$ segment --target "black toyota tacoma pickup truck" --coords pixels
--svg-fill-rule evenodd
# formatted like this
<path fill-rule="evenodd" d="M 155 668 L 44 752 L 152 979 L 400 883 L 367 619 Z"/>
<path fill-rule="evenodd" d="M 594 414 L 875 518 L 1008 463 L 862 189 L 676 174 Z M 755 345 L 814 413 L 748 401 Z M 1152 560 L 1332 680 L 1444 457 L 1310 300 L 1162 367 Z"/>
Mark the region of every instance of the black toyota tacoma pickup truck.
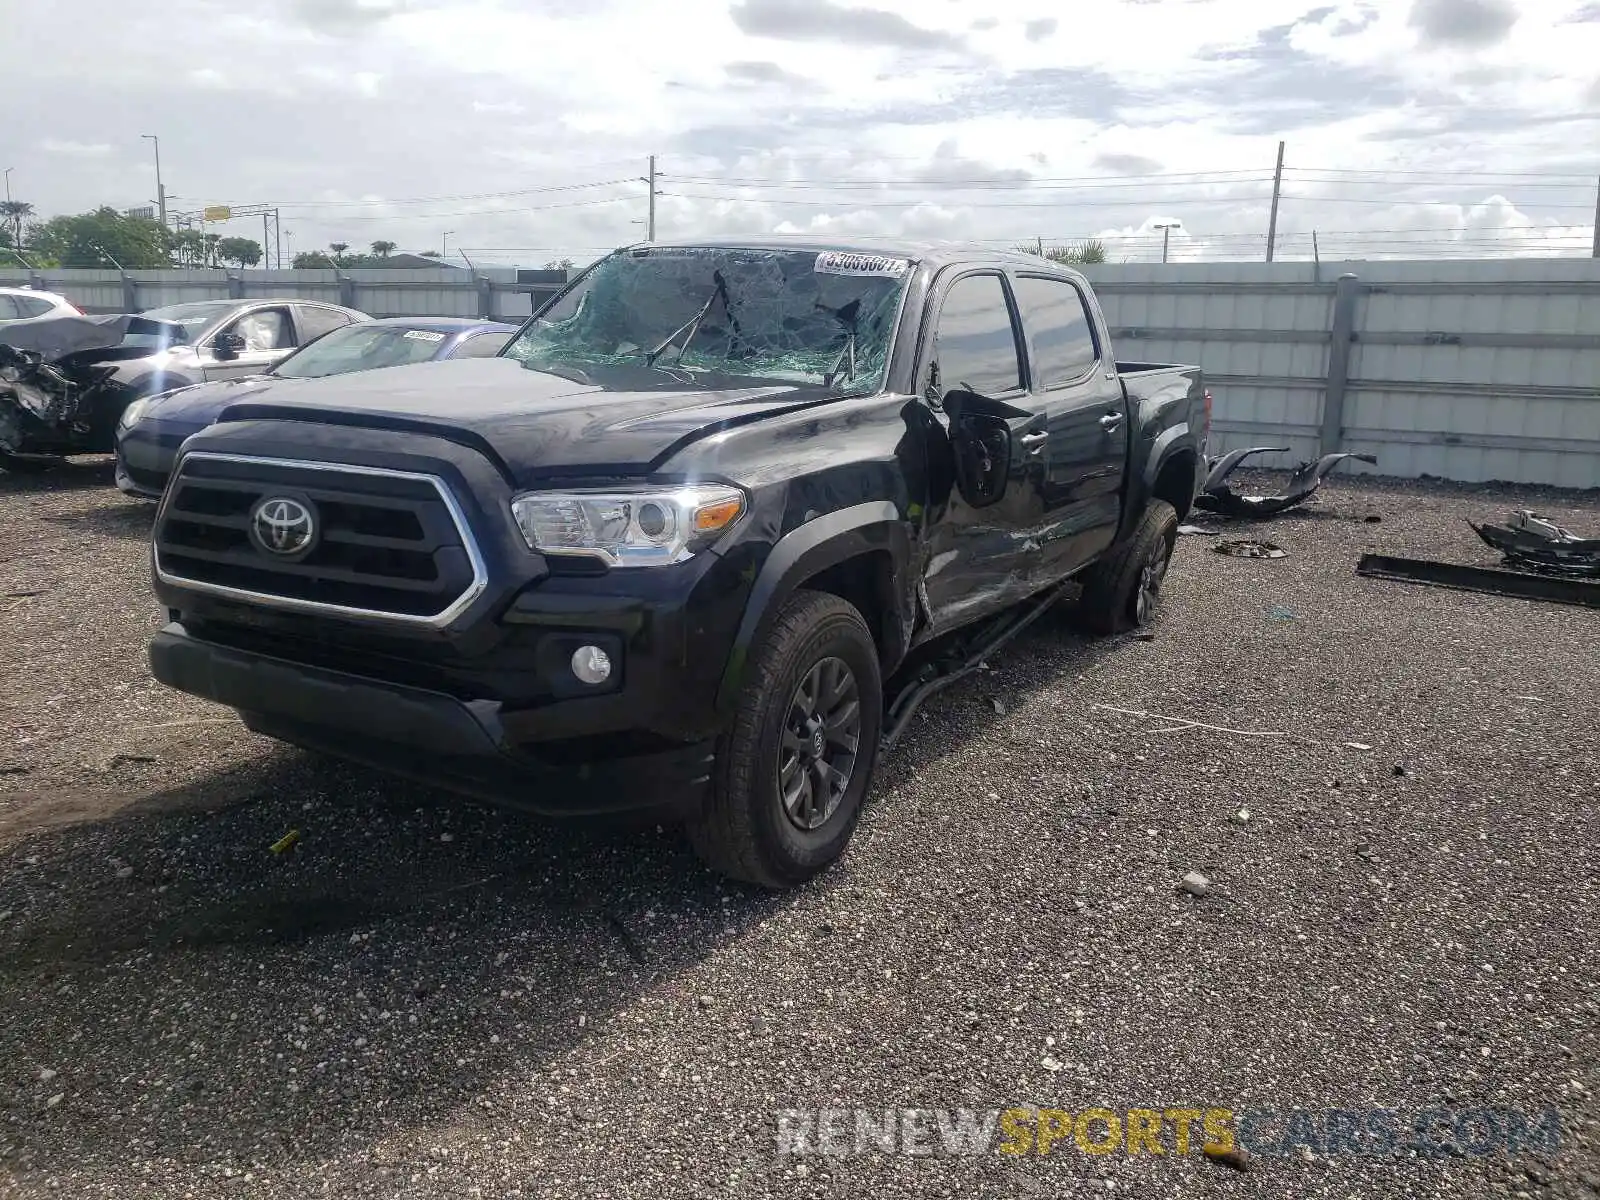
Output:
<path fill-rule="evenodd" d="M 251 730 L 464 792 L 553 814 L 663 807 L 683 819 L 699 854 L 727 875 L 771 887 L 796 886 L 839 857 L 852 834 L 878 755 L 926 693 L 969 670 L 1025 622 L 1073 591 L 1081 624 L 1104 633 L 1146 621 L 1204 465 L 1210 403 L 1197 368 L 1116 363 L 1095 295 L 1081 274 L 1032 256 L 940 246 L 738 242 L 629 246 L 602 259 L 535 315 L 497 358 L 431 363 L 272 387 L 224 410 L 217 424 L 187 440 L 156 517 L 151 569 L 169 620 L 148 646 L 153 672 L 164 684 L 235 707 Z"/>

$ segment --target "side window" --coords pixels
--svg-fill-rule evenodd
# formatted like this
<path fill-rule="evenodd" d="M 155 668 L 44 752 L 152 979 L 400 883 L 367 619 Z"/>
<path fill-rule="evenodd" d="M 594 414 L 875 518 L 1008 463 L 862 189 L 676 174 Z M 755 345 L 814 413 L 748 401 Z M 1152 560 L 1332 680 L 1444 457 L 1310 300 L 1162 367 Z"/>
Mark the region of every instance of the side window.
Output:
<path fill-rule="evenodd" d="M 484 358 L 496 356 L 509 340 L 512 335 L 508 333 L 488 333 L 474 336 L 457 346 L 452 355 L 455 358 Z"/>
<path fill-rule="evenodd" d="M 24 318 L 38 317 L 52 311 L 54 306 L 48 301 L 37 297 L 12 297 L 19 311 L 19 315 Z"/>
<path fill-rule="evenodd" d="M 939 388 L 942 394 L 961 387 L 989 397 L 1017 390 L 1023 385 L 1016 333 L 1001 277 L 995 273 L 965 276 L 954 283 L 945 296 L 938 319 L 936 348 Z"/>
<path fill-rule="evenodd" d="M 7 295 L 0 295 L 0 321 L 18 319 L 20 315 L 14 298 Z"/>
<path fill-rule="evenodd" d="M 1030 335 L 1036 360 L 1034 364 L 1035 387 L 1047 388 L 1080 379 L 1092 368 L 1097 358 L 1093 327 L 1084 298 L 1076 286 L 1065 280 L 1023 275 L 1015 281 L 1016 295 L 1025 326 Z"/>
<path fill-rule="evenodd" d="M 294 348 L 293 330 L 285 309 L 267 309 L 247 314 L 234 321 L 229 331 L 243 337 L 246 344 L 245 353 L 261 352 Z"/>
<path fill-rule="evenodd" d="M 312 306 L 300 306 L 296 312 L 300 331 L 299 343 L 304 344 L 326 333 L 351 323 L 352 318 L 339 310 Z"/>

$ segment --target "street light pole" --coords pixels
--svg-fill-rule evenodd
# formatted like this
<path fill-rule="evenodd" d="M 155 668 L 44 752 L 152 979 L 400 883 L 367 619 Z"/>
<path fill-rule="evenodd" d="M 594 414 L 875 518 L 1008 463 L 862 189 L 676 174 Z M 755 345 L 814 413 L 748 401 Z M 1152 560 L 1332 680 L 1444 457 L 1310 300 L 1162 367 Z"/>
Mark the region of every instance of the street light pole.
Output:
<path fill-rule="evenodd" d="M 448 239 L 454 231 L 445 231 L 442 237 L 441 256 L 441 260 L 445 259 L 448 254 Z"/>
<path fill-rule="evenodd" d="M 12 197 L 9 180 L 9 176 L 13 172 L 14 168 L 5 168 L 3 173 L 4 177 L 4 184 L 7 204 L 11 203 Z"/>
<path fill-rule="evenodd" d="M 161 172 L 159 149 L 159 137 L 155 135 L 140 135 L 142 139 L 151 140 L 154 146 L 157 189 L 157 199 L 160 222 L 164 230 L 167 226 L 167 199 Z"/>

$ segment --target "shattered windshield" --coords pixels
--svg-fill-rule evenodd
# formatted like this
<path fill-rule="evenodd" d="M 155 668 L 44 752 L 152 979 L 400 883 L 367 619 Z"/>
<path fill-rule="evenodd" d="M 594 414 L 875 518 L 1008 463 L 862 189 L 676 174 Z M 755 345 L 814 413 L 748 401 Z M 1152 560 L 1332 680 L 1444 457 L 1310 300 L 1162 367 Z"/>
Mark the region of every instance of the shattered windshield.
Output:
<path fill-rule="evenodd" d="M 616 252 L 596 265 L 577 287 L 519 335 L 503 353 L 531 368 L 639 363 L 687 370 L 823 384 L 858 393 L 881 387 L 900 298 L 911 264 L 904 258 L 867 254 L 725 247 L 649 248 Z"/>
<path fill-rule="evenodd" d="M 280 363 L 271 373 L 280 377 L 299 378 L 320 377 L 427 361 L 437 354 L 447 336 L 435 330 L 394 325 L 350 325 L 329 333 L 306 346 Z"/>

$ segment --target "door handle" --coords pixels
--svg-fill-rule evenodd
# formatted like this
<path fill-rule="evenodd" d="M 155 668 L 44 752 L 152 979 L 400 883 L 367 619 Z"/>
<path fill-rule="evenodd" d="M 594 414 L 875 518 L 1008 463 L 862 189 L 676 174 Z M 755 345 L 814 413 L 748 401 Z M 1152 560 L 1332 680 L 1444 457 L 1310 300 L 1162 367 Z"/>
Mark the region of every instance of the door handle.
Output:
<path fill-rule="evenodd" d="M 1018 440 L 1025 451 L 1027 457 L 1035 457 L 1041 452 L 1049 436 L 1048 431 L 1036 431 L 1022 435 Z"/>
<path fill-rule="evenodd" d="M 1119 428 L 1123 421 L 1124 417 L 1121 412 L 1113 412 L 1105 415 L 1100 418 L 1100 424 L 1107 433 L 1114 432 Z"/>

